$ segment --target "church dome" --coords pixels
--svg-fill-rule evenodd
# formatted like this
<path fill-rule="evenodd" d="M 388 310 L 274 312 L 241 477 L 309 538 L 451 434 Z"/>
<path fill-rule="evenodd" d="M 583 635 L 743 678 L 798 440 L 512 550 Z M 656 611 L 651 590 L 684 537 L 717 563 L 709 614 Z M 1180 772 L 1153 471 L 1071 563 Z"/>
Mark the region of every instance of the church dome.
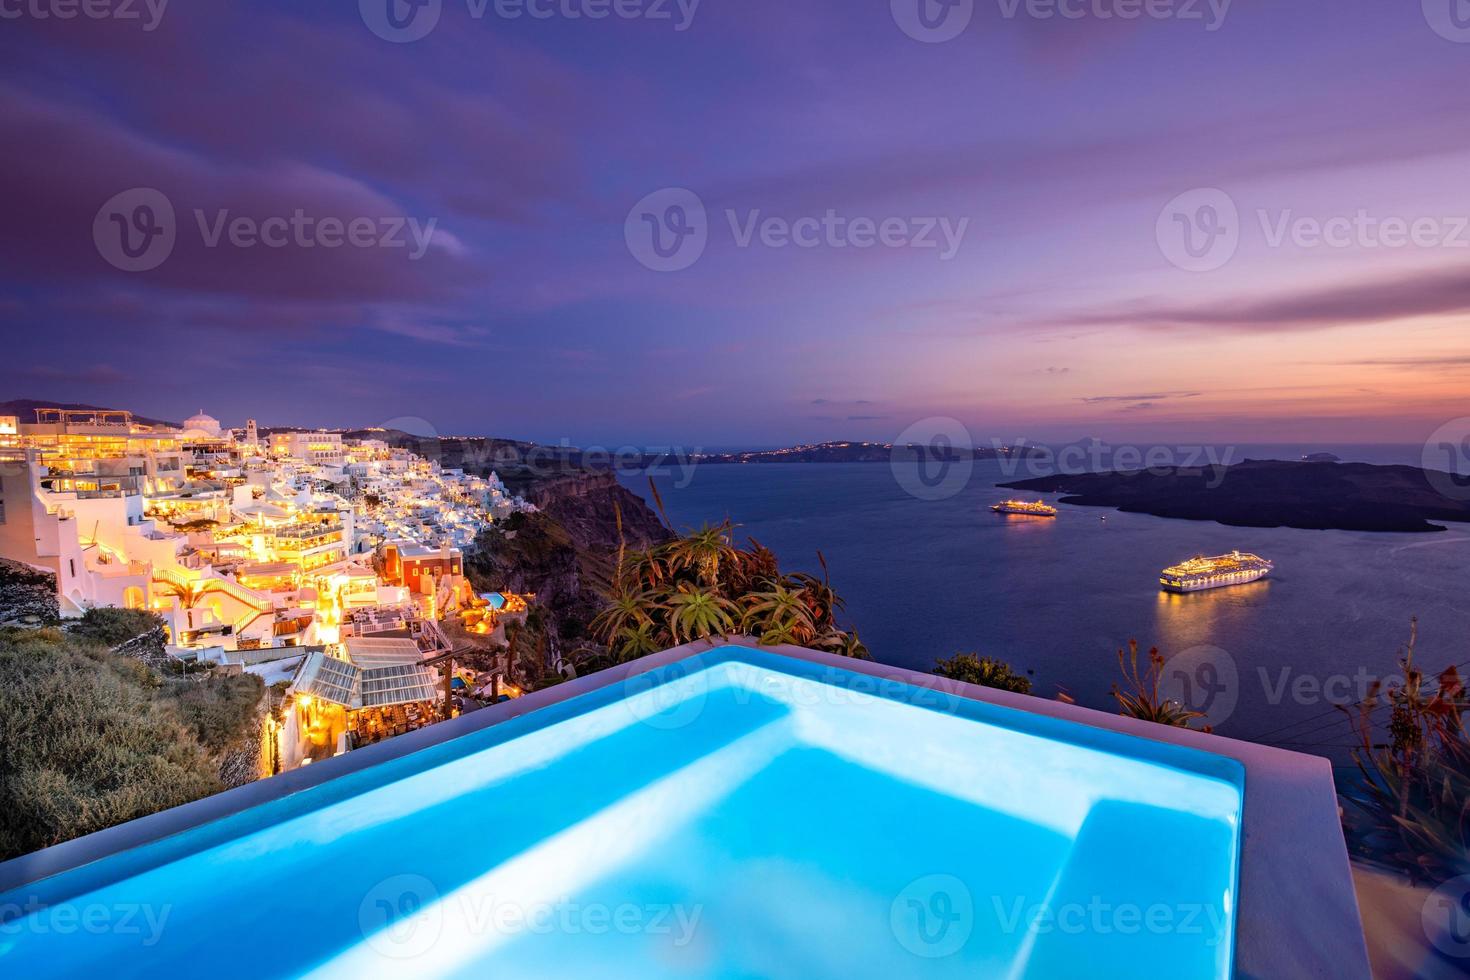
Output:
<path fill-rule="evenodd" d="M 199 431 L 210 437 L 218 437 L 221 433 L 221 425 L 218 420 L 204 413 L 202 408 L 199 413 L 184 421 L 183 426 L 186 431 Z"/>

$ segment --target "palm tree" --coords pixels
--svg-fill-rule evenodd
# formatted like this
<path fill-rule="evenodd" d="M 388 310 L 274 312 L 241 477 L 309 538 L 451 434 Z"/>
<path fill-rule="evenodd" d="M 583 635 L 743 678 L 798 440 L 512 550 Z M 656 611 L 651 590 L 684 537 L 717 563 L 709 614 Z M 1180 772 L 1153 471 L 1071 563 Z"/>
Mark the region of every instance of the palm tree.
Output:
<path fill-rule="evenodd" d="M 151 583 L 156 586 L 160 586 L 178 599 L 181 609 L 186 611 L 197 607 L 204 594 L 210 590 L 205 587 L 205 583 L 197 581 L 186 581 L 182 582 L 169 579 L 153 578 Z"/>
<path fill-rule="evenodd" d="M 817 633 L 810 610 L 805 600 L 805 589 L 788 589 L 780 581 L 770 581 L 768 590 L 746 596 L 748 604 L 742 619 L 742 628 L 748 628 L 754 625 L 759 631 L 762 643 L 771 644 L 787 643 L 800 644 L 810 641 Z"/>
<path fill-rule="evenodd" d="M 670 630 L 676 643 L 718 635 L 727 636 L 734 624 L 735 604 L 712 589 L 701 590 L 687 585 L 681 585 L 665 602 Z"/>
<path fill-rule="evenodd" d="M 637 591 L 628 584 L 624 584 L 620 590 L 609 597 L 610 603 L 598 613 L 591 623 L 592 633 L 608 643 L 626 628 L 652 622 L 651 612 L 657 608 L 655 594 L 645 591 Z"/>
<path fill-rule="evenodd" d="M 727 520 L 718 525 L 704 524 L 701 528 L 674 542 L 670 554 L 670 568 L 675 572 L 689 567 L 695 569 L 701 583 L 707 586 L 714 586 L 718 581 L 722 563 L 734 561 L 737 553 L 731 541 L 733 525 Z"/>

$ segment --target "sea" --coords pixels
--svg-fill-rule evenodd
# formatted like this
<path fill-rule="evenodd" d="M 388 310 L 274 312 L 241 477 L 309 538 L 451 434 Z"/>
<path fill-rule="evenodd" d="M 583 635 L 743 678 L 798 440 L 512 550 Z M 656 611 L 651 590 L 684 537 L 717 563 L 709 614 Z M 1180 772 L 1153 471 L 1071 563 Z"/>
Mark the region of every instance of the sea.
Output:
<path fill-rule="evenodd" d="M 1447 665 L 1470 668 L 1470 525 L 1450 524 L 1447 532 L 1414 534 L 1243 528 L 1062 505 L 1057 519 L 997 515 L 989 506 L 1014 495 L 996 484 L 1032 475 L 1013 461 L 981 461 L 937 490 L 916 481 L 903 465 L 790 463 L 719 465 L 621 474 L 624 486 L 647 499 L 652 478 L 672 522 L 681 529 L 730 518 L 740 539 L 753 538 L 774 550 L 787 570 L 819 571 L 818 552 L 825 558 L 834 588 L 845 601 L 844 624 L 857 630 L 877 661 L 926 672 L 938 659 L 966 651 L 1001 659 L 1031 677 L 1034 693 L 1115 712 L 1114 684 L 1127 686 L 1118 657 L 1136 639 L 1144 667 L 1151 647 L 1166 657 L 1159 690 L 1200 712 L 1217 733 L 1327 756 L 1345 766 L 1358 739 L 1351 716 L 1377 683 L 1395 683 L 1412 628 L 1417 628 L 1416 664 L 1432 682 Z M 1273 576 L 1253 584 L 1180 596 L 1159 589 L 1159 570 L 1193 555 L 1251 551 L 1275 562 Z M 1419 465 L 1422 446 L 1217 446 L 1227 459 L 1297 459 L 1307 452 L 1331 452 L 1346 461 Z M 1380 708 L 1373 734 L 1381 739 L 1388 713 Z"/>

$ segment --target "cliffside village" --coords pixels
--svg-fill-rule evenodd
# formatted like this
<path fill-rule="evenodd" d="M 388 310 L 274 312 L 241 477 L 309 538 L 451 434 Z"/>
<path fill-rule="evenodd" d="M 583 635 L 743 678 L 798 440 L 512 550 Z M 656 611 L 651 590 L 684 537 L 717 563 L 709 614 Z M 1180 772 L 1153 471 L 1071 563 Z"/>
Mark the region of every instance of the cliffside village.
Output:
<path fill-rule="evenodd" d="M 266 772 L 285 770 L 442 719 L 478 704 L 520 693 L 507 681 L 504 627 L 527 612 L 532 597 L 474 591 L 464 573 L 464 552 L 488 524 L 533 507 L 508 493 L 498 477 L 466 474 L 371 438 L 345 441 L 338 431 L 276 431 L 263 436 L 253 420 L 233 431 L 202 412 L 178 426 L 140 423 L 129 412 L 35 409 L 34 420 L 0 415 L 0 556 L 54 574 L 60 615 L 66 619 L 103 606 L 150 610 L 162 618 L 166 655 L 184 665 L 213 664 L 217 670 L 257 673 L 268 683 L 290 681 L 283 705 L 270 719 Z"/>

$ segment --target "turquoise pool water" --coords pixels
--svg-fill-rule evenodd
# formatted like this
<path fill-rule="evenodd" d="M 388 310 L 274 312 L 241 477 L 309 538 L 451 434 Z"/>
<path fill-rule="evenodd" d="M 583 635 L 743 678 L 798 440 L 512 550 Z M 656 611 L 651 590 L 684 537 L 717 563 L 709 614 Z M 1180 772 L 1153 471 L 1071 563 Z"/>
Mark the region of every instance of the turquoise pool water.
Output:
<path fill-rule="evenodd" d="M 751 650 L 730 648 L 701 655 L 0 896 L 0 971 L 9 976 L 445 976 L 649 978 L 976 977 L 1228 977 L 1232 961 L 1243 771 L 1234 761 Z"/>

